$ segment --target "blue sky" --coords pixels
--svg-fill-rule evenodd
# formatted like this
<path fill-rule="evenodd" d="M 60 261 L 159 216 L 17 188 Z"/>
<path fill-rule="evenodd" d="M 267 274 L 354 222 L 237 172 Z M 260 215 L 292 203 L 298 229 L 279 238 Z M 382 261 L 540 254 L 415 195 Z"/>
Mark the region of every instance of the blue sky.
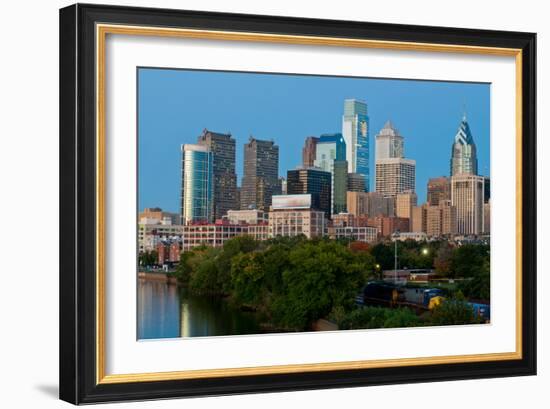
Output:
<path fill-rule="evenodd" d="M 243 168 L 243 146 L 251 135 L 259 139 L 272 139 L 280 146 L 279 175 L 286 177 L 286 172 L 300 164 L 304 137 L 341 131 L 344 98 L 354 98 L 366 101 L 370 118 L 371 176 L 371 190 L 374 190 L 374 158 L 375 136 L 389 118 L 404 137 L 405 157 L 416 160 L 416 188 L 419 203 L 426 201 L 426 185 L 429 178 L 449 174 L 449 162 L 453 140 L 465 109 L 477 148 L 480 174 L 489 175 L 490 84 L 403 80 L 263 74 L 139 68 L 138 73 L 139 94 L 138 98 L 139 194 L 139 207 L 160 207 L 165 210 L 177 212 L 179 208 L 181 151 L 179 146 L 184 143 L 196 143 L 197 138 L 204 128 L 222 133 L 231 132 L 237 143 L 237 173 L 240 186 Z"/>

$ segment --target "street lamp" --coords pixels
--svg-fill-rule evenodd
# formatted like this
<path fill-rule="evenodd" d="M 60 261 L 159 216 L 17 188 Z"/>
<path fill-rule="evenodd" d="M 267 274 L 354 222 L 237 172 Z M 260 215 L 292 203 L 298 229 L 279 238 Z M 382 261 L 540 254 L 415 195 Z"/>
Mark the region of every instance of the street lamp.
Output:
<path fill-rule="evenodd" d="M 424 255 L 428 255 L 429 251 L 428 248 L 423 248 L 422 250 L 422 254 Z"/>

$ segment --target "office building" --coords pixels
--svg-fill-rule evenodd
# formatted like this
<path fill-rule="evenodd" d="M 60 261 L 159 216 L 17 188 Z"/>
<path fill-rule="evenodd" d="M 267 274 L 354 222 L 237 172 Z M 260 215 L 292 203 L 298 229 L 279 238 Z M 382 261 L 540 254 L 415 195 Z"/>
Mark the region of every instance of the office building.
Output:
<path fill-rule="evenodd" d="M 268 213 L 260 210 L 254 209 L 249 209 L 247 210 L 231 210 L 227 212 L 225 219 L 231 224 L 249 225 L 253 225 L 268 222 Z"/>
<path fill-rule="evenodd" d="M 321 135 L 316 145 L 316 157 L 314 162 L 314 166 L 326 172 L 330 172 L 331 176 L 331 214 L 338 213 L 345 210 L 345 194 L 347 187 L 347 172 L 346 151 L 346 146 L 342 134 L 325 134 Z M 335 174 L 335 165 L 337 162 L 338 176 L 338 186 L 337 190 L 338 196 L 337 198 L 335 192 L 336 187 Z"/>
<path fill-rule="evenodd" d="M 380 159 L 399 158 L 404 158 L 404 148 L 403 137 L 399 133 L 397 129 L 395 129 L 391 121 L 387 121 L 376 137 L 376 160 Z"/>
<path fill-rule="evenodd" d="M 380 192 L 353 192 L 347 191 L 347 200 L 348 212 L 353 214 L 357 217 L 362 216 L 374 217 L 381 216 L 395 216 L 395 197 L 384 197 Z"/>
<path fill-rule="evenodd" d="M 207 146 L 213 155 L 213 208 L 214 218 L 218 219 L 227 213 L 228 210 L 240 209 L 240 203 L 237 202 L 237 180 L 235 162 L 236 160 L 235 141 L 230 134 L 223 134 L 214 132 L 204 129 L 202 133 L 198 138 L 197 144 Z"/>
<path fill-rule="evenodd" d="M 375 227 L 370 227 L 366 226 L 362 227 L 356 226 L 335 226 L 333 229 L 332 238 L 337 239 L 347 239 L 353 241 L 357 241 L 369 243 L 373 243 L 377 241 L 378 235 L 378 229 Z"/>
<path fill-rule="evenodd" d="M 255 209 L 267 211 L 271 203 L 271 198 L 279 189 L 278 171 L 279 161 L 279 147 L 272 141 L 260 140 L 250 137 L 249 142 L 244 145 L 244 171 L 240 195 L 241 197 L 241 209 Z"/>
<path fill-rule="evenodd" d="M 452 205 L 450 200 L 441 200 L 437 206 L 427 206 L 427 213 L 426 232 L 428 236 L 432 237 L 451 236 L 457 233 L 457 212 L 456 207 Z"/>
<path fill-rule="evenodd" d="M 404 218 L 381 216 L 376 217 L 368 219 L 366 224 L 370 227 L 376 227 L 381 237 L 388 237 L 397 232 L 408 232 L 410 224 L 409 223 L 409 219 Z"/>
<path fill-rule="evenodd" d="M 363 175 L 356 173 L 348 173 L 347 180 L 347 191 L 360 192 L 364 192 L 368 191 L 367 186 L 365 183 L 365 179 Z M 349 164 L 348 167 L 349 169 Z"/>
<path fill-rule="evenodd" d="M 269 233 L 270 237 L 276 237 L 280 236 L 287 237 L 291 237 L 303 235 L 310 239 L 325 236 L 327 228 L 327 222 L 324 211 L 315 210 L 312 206 L 313 202 L 313 198 L 311 194 L 299 194 L 297 195 L 286 195 L 274 196 L 272 208 L 269 214 Z"/>
<path fill-rule="evenodd" d="M 409 191 L 415 192 L 415 174 L 416 162 L 410 159 L 396 158 L 390 158 L 386 159 L 381 159 L 376 161 L 376 191 L 383 194 L 385 196 L 396 196 L 397 194 Z"/>
<path fill-rule="evenodd" d="M 332 181 L 333 214 L 337 214 L 347 212 L 347 197 L 348 175 L 348 166 L 347 161 L 334 161 L 334 169 Z"/>
<path fill-rule="evenodd" d="M 146 208 L 138 214 L 138 223 L 165 223 L 166 225 L 166 220 L 169 220 L 169 223 L 175 225 L 179 224 L 180 220 L 180 215 L 176 213 L 167 212 L 162 210 L 161 208 L 156 207 L 154 208 Z"/>
<path fill-rule="evenodd" d="M 427 232 L 427 215 L 428 205 L 429 204 L 425 203 L 419 206 L 414 206 L 412 209 L 412 217 L 410 223 L 410 228 L 411 232 Z"/>
<path fill-rule="evenodd" d="M 185 224 L 199 222 L 207 223 L 212 221 L 213 217 L 213 155 L 208 146 L 202 145 L 186 144 L 181 146 L 182 154 L 181 193 L 181 205 L 180 210 L 181 224 Z"/>
<path fill-rule="evenodd" d="M 369 118 L 367 115 L 367 103 L 354 99 L 346 99 L 344 102 L 344 113 L 342 123 L 342 133 L 346 146 L 346 159 L 348 162 L 348 167 L 349 173 L 357 173 L 362 175 L 365 181 L 366 191 L 370 184 L 369 155 L 370 155 L 369 138 Z"/>
<path fill-rule="evenodd" d="M 438 177 L 436 178 L 429 178 L 427 186 L 427 201 L 428 205 L 433 206 L 439 205 L 440 201 L 451 200 L 450 185 L 450 177 Z"/>
<path fill-rule="evenodd" d="M 310 167 L 314 166 L 314 162 L 316 158 L 316 146 L 319 141 L 318 137 L 310 136 L 305 139 L 304 147 L 302 149 L 302 167 Z"/>
<path fill-rule="evenodd" d="M 395 206 L 396 208 L 395 216 L 398 217 L 412 219 L 412 213 L 413 209 L 417 204 L 417 195 L 412 192 L 405 192 L 403 193 L 398 193 L 396 196 Z"/>
<path fill-rule="evenodd" d="M 481 176 L 466 174 L 460 174 L 451 177 L 451 197 L 452 205 L 456 207 L 457 221 L 457 233 L 464 235 L 478 235 L 482 233 L 484 228 L 484 208 L 483 210 L 485 186 L 484 188 L 485 177 Z"/>
<path fill-rule="evenodd" d="M 288 195 L 310 194 L 312 199 L 311 207 L 324 212 L 327 218 L 331 218 L 331 182 L 332 176 L 330 172 L 324 171 L 318 168 L 300 168 L 287 171 L 287 189 Z"/>
<path fill-rule="evenodd" d="M 450 167 L 450 172 L 451 176 L 455 176 L 463 174 L 474 175 L 478 175 L 478 165 L 476 147 L 469 125 L 466 119 L 466 115 L 464 115 L 455 136 L 451 154 Z"/>

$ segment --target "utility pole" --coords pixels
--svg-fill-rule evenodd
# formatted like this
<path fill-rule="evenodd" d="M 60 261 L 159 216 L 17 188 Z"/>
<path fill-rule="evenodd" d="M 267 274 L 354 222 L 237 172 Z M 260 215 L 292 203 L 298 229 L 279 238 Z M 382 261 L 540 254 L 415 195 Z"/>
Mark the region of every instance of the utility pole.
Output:
<path fill-rule="evenodd" d="M 396 230 L 393 235 L 394 239 L 394 282 L 397 283 L 397 239 L 399 236 L 399 230 Z"/>

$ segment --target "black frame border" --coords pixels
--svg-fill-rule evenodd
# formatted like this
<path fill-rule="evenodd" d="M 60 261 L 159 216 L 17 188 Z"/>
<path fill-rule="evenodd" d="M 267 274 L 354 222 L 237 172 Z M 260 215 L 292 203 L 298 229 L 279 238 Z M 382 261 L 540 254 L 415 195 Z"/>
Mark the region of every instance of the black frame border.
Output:
<path fill-rule="evenodd" d="M 60 229 L 60 379 L 60 399 L 74 404 L 181 397 L 302 390 L 529 375 L 536 375 L 536 79 L 536 34 L 530 33 L 326 20 L 163 9 L 76 4 L 60 10 Z M 95 23 L 104 23 L 298 35 L 496 47 L 522 49 L 522 92 L 522 283 L 522 359 L 518 360 L 331 371 L 184 380 L 106 384 L 96 384 L 96 215 L 95 177 L 96 173 L 95 68 Z"/>

